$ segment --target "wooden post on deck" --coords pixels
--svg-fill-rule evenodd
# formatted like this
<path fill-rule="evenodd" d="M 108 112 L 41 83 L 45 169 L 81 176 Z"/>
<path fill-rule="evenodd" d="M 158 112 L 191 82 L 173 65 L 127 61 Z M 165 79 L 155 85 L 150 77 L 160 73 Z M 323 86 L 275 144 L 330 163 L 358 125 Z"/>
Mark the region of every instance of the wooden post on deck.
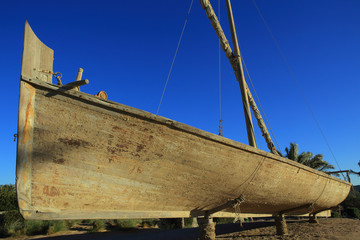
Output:
<path fill-rule="evenodd" d="M 76 81 L 80 81 L 82 78 L 83 70 L 84 69 L 80 68 L 79 67 L 76 79 Z M 74 88 L 74 90 L 79 91 L 80 91 L 80 86 L 78 86 Z"/>

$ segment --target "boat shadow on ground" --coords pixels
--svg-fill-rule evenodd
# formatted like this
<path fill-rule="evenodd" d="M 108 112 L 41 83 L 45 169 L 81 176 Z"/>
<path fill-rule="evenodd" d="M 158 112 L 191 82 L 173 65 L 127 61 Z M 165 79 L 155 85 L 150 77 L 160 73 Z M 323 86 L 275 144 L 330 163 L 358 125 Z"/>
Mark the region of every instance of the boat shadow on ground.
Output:
<path fill-rule="evenodd" d="M 230 234 L 243 231 L 257 229 L 272 226 L 275 228 L 275 222 L 273 221 L 262 221 L 258 222 L 244 222 L 242 228 L 239 223 L 233 224 L 225 224 L 217 225 L 216 228 L 216 234 L 218 239 L 227 238 L 229 238 L 228 234 Z M 271 236 L 269 235 L 259 234 L 258 236 L 264 236 L 262 237 Z M 221 236 L 221 235 L 225 235 L 226 236 Z"/>
<path fill-rule="evenodd" d="M 129 239 L 130 240 L 156 240 L 160 239 L 187 240 L 198 239 L 199 235 L 199 228 L 186 228 L 184 229 L 169 230 L 153 229 L 135 229 L 132 231 L 114 231 L 91 233 L 79 234 L 56 236 L 40 238 L 35 238 L 41 240 L 81 240 L 85 239 L 98 240 L 103 239 L 110 240 L 114 239 L 121 240 Z M 253 229 L 262 228 L 270 226 L 275 226 L 274 221 L 263 221 L 259 222 L 247 222 L 243 223 L 243 227 L 241 228 L 239 223 L 229 224 L 220 224 L 216 226 L 216 233 L 219 239 L 227 237 L 218 236 L 220 235 L 229 234 Z M 266 236 L 261 234 L 258 236 Z"/>

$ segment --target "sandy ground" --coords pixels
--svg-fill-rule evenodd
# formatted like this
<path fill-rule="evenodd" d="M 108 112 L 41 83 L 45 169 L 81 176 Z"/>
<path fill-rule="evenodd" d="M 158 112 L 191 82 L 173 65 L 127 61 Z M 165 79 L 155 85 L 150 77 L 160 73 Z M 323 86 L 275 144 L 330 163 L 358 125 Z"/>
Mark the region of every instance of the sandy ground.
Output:
<path fill-rule="evenodd" d="M 241 231 L 233 233 L 225 233 L 217 236 L 217 239 L 227 240 L 230 239 L 249 239 L 253 240 L 268 239 L 296 239 L 300 240 L 309 239 L 328 239 L 351 240 L 360 240 L 360 220 L 354 219 L 350 219 L 331 218 L 327 219 L 319 219 L 319 224 L 308 223 L 307 221 L 288 221 L 288 225 L 289 235 L 280 237 L 275 235 L 276 231 L 275 227 L 273 224 L 266 226 L 265 221 L 263 226 L 255 227 L 256 223 L 252 226 L 244 224 L 244 229 Z"/>
<path fill-rule="evenodd" d="M 312 224 L 305 221 L 288 221 L 289 236 L 275 236 L 275 225 L 273 221 L 249 222 L 244 223 L 242 228 L 237 224 L 222 224 L 216 226 L 217 240 L 244 239 L 256 240 L 263 239 L 296 239 L 300 240 L 311 239 L 321 239 L 360 240 L 360 220 L 354 219 L 320 219 L 320 224 Z M 127 232 L 113 231 L 94 233 L 87 233 L 83 231 L 71 231 L 59 233 L 49 236 L 24 237 L 12 238 L 18 240 L 28 239 L 57 240 L 84 240 L 82 239 L 98 240 L 102 239 L 109 240 L 140 240 L 144 239 L 159 240 L 163 239 L 170 240 L 194 240 L 198 239 L 198 228 L 186 228 L 188 229 L 170 230 L 148 229 L 136 229 Z"/>

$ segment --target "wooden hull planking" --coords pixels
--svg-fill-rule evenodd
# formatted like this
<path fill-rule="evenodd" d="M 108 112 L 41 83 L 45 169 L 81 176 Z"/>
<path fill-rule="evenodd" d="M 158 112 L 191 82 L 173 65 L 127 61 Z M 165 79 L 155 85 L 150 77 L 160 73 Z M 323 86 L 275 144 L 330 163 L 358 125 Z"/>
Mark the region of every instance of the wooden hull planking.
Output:
<path fill-rule="evenodd" d="M 251 213 L 272 214 L 310 204 L 314 205 L 292 212 L 292 214 L 302 214 L 328 209 L 342 202 L 349 193 L 351 184 L 292 161 L 258 149 L 143 111 L 74 90 L 65 90 L 44 80 L 44 75 L 22 70 L 20 93 L 17 162 L 17 187 L 20 210 L 25 219 L 87 219 L 181 217 L 191 217 L 203 215 L 205 210 L 214 208 L 242 195 L 245 200 L 240 206 L 241 213 Z M 24 46 L 24 56 L 27 56 L 27 43 L 32 42 L 31 46 L 36 48 L 40 46 L 44 52 L 54 53 L 44 45 L 35 42 L 39 41 L 26 23 Z M 38 65 L 52 72 L 52 54 L 48 53 Z M 232 208 L 217 215 L 228 216 L 235 214 Z M 34 63 L 38 64 L 35 60 L 23 61 L 23 66 Z"/>

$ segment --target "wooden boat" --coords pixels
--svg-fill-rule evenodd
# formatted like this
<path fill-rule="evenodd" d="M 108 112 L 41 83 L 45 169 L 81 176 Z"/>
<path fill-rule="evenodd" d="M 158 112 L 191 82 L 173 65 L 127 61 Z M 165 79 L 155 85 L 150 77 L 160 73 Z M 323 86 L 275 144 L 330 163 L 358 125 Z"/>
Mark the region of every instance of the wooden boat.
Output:
<path fill-rule="evenodd" d="M 53 51 L 39 40 L 26 21 L 20 88 L 17 159 L 17 190 L 20 210 L 25 219 L 90 219 L 194 217 L 212 213 L 216 216 L 232 216 L 236 213 L 258 213 L 265 214 L 288 213 L 296 214 L 315 213 L 337 205 L 345 199 L 349 192 L 351 184 L 277 155 L 153 114 L 78 91 L 75 87 L 88 82 L 84 80 L 65 85 L 52 84 L 53 68 Z M 228 204 L 229 200 L 238 203 L 236 208 Z"/>

